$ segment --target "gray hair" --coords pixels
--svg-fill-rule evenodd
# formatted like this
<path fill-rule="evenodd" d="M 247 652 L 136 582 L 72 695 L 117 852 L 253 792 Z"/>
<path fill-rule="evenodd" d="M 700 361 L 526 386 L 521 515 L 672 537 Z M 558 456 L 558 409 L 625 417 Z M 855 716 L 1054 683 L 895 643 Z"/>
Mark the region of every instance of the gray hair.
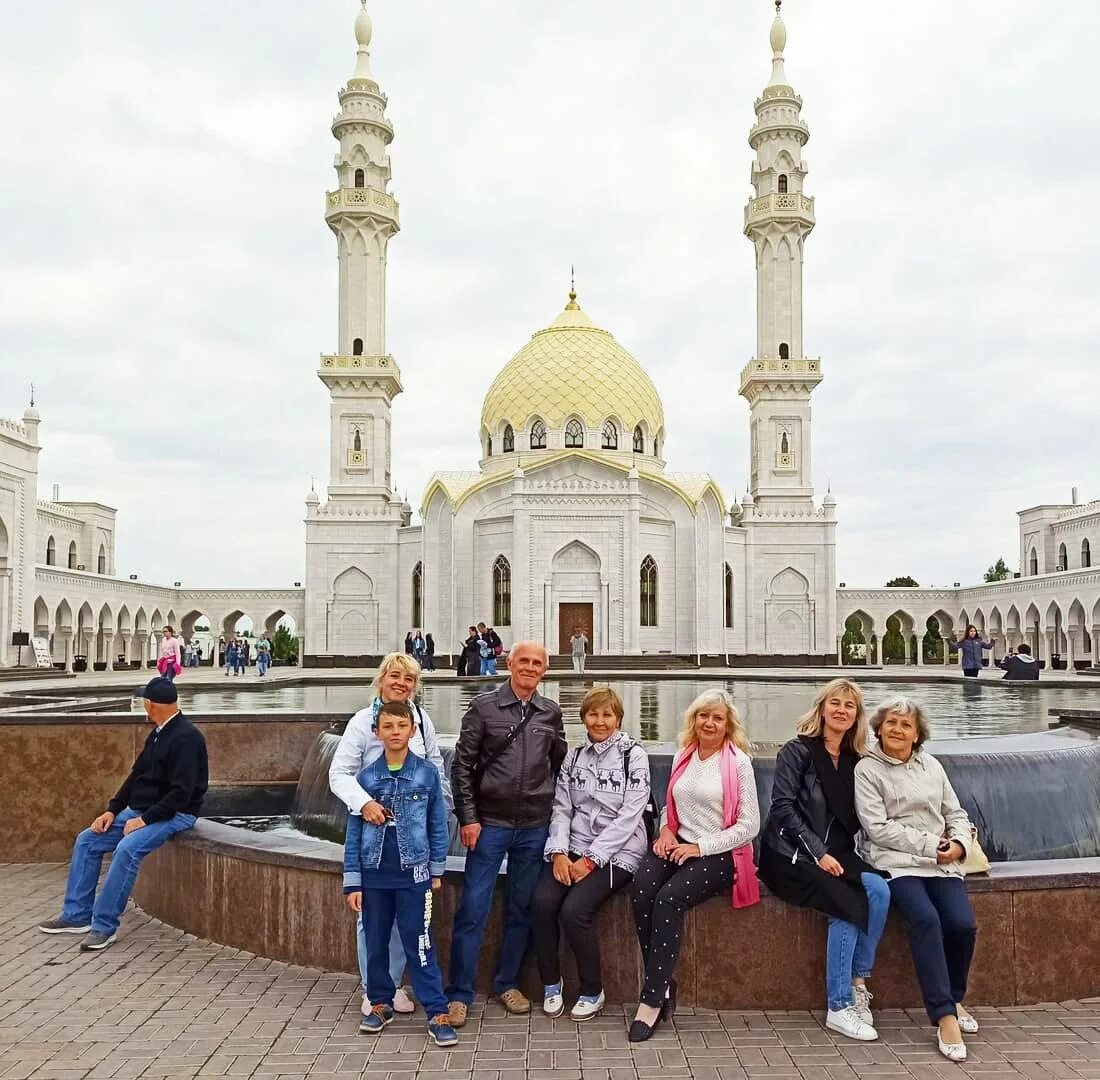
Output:
<path fill-rule="evenodd" d="M 917 728 L 917 738 L 913 749 L 919 749 L 931 736 L 926 716 L 921 705 L 909 697 L 899 694 L 886 699 L 878 704 L 874 710 L 871 720 L 871 730 L 881 746 L 881 728 L 888 714 L 892 713 L 913 718 Z"/>

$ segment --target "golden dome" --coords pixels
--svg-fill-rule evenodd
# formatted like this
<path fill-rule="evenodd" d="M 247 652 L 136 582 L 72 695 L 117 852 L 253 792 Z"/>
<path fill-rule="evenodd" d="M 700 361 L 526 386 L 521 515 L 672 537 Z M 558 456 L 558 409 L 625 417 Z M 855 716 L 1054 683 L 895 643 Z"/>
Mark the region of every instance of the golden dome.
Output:
<path fill-rule="evenodd" d="M 617 343 L 610 333 L 597 327 L 576 303 L 576 294 L 571 291 L 569 304 L 550 326 L 535 333 L 529 342 L 507 363 L 494 380 L 484 400 L 481 425 L 494 438 L 509 422 L 518 434 L 534 416 L 541 418 L 549 428 L 561 428 L 570 416 L 579 416 L 589 430 L 599 430 L 609 417 L 619 420 L 627 440 L 639 422 L 650 439 L 664 429 L 663 405 L 651 380 L 635 359 Z"/>

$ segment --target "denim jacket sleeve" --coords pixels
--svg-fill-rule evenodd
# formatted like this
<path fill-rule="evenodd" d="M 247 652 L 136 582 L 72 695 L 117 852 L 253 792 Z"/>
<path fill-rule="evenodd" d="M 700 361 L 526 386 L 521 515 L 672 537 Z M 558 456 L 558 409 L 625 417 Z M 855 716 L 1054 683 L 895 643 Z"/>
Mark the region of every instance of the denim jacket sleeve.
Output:
<path fill-rule="evenodd" d="M 560 769 L 557 779 L 548 837 L 544 849 L 544 857 L 548 862 L 554 854 L 569 854 L 573 807 L 570 792 L 570 779 L 568 770 Z"/>
<path fill-rule="evenodd" d="M 362 880 L 361 865 L 361 847 L 363 824 L 363 818 L 357 814 L 349 814 L 344 846 L 344 873 L 343 886 L 345 893 L 357 891 L 361 891 Z"/>
<path fill-rule="evenodd" d="M 432 877 L 442 877 L 446 870 L 449 841 L 448 812 L 442 786 L 442 778 L 440 772 L 432 767 L 434 782 L 429 798 L 429 871 Z"/>
<path fill-rule="evenodd" d="M 643 762 L 646 779 L 644 787 L 627 789 L 620 812 L 593 839 L 584 854 L 599 866 L 604 866 L 627 845 L 638 829 L 650 797 L 649 762 L 648 756 L 642 747 L 636 746 L 630 758 L 630 769 L 640 771 Z"/>

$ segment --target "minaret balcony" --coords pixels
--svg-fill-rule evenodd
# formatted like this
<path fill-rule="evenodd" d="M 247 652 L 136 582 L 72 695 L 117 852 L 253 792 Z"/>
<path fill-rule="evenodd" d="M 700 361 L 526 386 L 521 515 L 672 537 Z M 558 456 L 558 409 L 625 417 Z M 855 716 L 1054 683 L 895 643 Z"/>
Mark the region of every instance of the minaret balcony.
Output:
<path fill-rule="evenodd" d="M 399 204 L 393 196 L 385 192 L 366 187 L 339 188 L 326 194 L 326 221 L 332 222 L 337 219 L 348 216 L 361 216 L 386 219 L 399 227 Z"/>
<path fill-rule="evenodd" d="M 328 387 L 342 389 L 361 388 L 367 385 L 376 385 L 385 391 L 391 399 L 401 393 L 403 388 L 399 369 L 392 356 L 384 355 L 321 355 L 318 376 Z"/>
<path fill-rule="evenodd" d="M 788 193 L 770 193 L 750 200 L 745 209 L 744 223 L 746 233 L 753 227 L 770 221 L 789 222 L 800 222 L 812 228 L 815 223 L 814 208 L 814 198 L 795 192 Z"/>
<path fill-rule="evenodd" d="M 751 401 L 761 391 L 796 388 L 809 392 L 823 380 L 821 358 L 790 359 L 767 357 L 760 357 L 752 360 L 741 370 L 739 393 Z"/>

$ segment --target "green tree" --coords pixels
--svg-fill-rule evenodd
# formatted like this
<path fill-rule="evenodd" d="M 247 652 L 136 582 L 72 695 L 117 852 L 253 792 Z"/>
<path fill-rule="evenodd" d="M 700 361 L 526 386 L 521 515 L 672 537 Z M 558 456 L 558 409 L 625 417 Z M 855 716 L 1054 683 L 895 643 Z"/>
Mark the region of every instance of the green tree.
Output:
<path fill-rule="evenodd" d="M 910 576 L 906 575 L 894 578 L 886 583 L 886 588 L 904 587 L 917 588 L 920 584 Z"/>
<path fill-rule="evenodd" d="M 286 626 L 278 625 L 272 640 L 272 653 L 273 659 L 281 660 L 285 662 L 297 660 L 298 652 L 298 639 Z"/>
<path fill-rule="evenodd" d="M 1010 572 L 1002 556 L 991 566 L 987 570 L 984 575 L 984 582 L 996 582 L 1004 580 L 1010 577 Z"/>

